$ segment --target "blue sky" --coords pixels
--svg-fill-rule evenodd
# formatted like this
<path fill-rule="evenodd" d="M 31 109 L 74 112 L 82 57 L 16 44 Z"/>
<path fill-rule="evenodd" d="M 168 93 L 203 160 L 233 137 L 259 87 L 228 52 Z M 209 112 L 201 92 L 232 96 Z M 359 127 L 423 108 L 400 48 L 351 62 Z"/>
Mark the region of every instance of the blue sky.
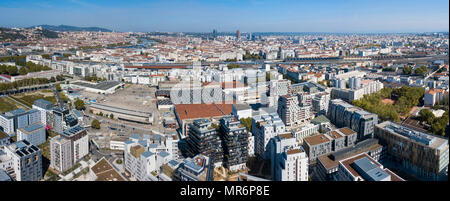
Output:
<path fill-rule="evenodd" d="M 15 27 L 23 27 L 41 24 L 59 25 L 61 24 L 79 26 L 96 26 L 103 27 L 118 31 L 139 31 L 210 32 L 214 29 L 220 31 L 234 31 L 239 29 L 243 32 L 360 32 L 420 32 L 449 31 L 449 0 L 310 0 L 168 0 L 27 0 L 0 0 L 0 26 Z"/>

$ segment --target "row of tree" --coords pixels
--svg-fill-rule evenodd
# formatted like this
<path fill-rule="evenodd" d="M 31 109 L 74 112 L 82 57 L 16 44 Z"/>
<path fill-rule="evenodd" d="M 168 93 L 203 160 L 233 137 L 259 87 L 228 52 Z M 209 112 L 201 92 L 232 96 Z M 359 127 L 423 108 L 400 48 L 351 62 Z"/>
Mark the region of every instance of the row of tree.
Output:
<path fill-rule="evenodd" d="M 418 68 L 417 68 L 414 70 L 414 75 L 423 76 L 427 73 L 428 69 L 427 66 L 422 66 Z M 402 72 L 403 70 L 403 74 L 410 75 L 412 75 L 413 73 L 413 68 L 410 66 L 404 66 Z"/>
<path fill-rule="evenodd" d="M 24 79 L 8 83 L 0 83 L 0 91 L 4 92 L 5 94 L 8 90 L 15 89 L 19 89 L 20 87 L 31 86 L 35 85 L 46 84 L 50 83 L 50 80 L 45 78 L 26 78 L 28 79 Z"/>

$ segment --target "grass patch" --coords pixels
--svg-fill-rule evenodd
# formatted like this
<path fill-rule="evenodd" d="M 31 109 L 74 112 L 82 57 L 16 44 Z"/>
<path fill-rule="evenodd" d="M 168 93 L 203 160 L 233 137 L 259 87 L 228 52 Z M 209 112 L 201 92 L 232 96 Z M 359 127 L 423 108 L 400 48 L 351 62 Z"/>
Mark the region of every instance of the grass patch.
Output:
<path fill-rule="evenodd" d="M 32 106 L 36 100 L 41 99 L 47 100 L 48 101 L 56 105 L 57 101 L 55 96 L 45 96 L 40 94 L 38 95 L 31 95 L 15 96 L 11 96 L 11 97 L 20 102 L 30 107 L 32 107 Z"/>
<path fill-rule="evenodd" d="M 17 105 L 13 103 L 5 97 L 1 97 L 0 100 L 0 111 L 1 113 L 10 111 L 19 108 L 16 106 Z"/>
<path fill-rule="evenodd" d="M 62 173 L 62 175 L 66 176 L 67 175 L 72 172 L 76 169 L 82 166 L 81 165 L 80 163 L 76 163 L 74 166 L 67 170 Z"/>

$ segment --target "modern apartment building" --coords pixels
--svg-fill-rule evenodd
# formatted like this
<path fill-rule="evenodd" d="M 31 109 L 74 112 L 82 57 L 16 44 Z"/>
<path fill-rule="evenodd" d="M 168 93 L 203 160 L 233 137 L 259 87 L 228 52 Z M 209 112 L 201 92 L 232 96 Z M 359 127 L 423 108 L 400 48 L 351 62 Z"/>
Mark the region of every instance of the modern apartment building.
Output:
<path fill-rule="evenodd" d="M 316 94 L 315 94 L 312 100 L 312 108 L 315 113 L 319 115 L 323 115 L 322 114 L 326 115 L 328 110 L 330 98 L 330 94 L 326 92 L 321 92 Z"/>
<path fill-rule="evenodd" d="M 87 132 L 85 129 L 80 126 L 76 126 L 71 128 L 64 131 L 64 132 L 60 133 L 60 136 L 66 139 L 71 141 L 72 159 L 73 164 L 75 164 L 89 153 L 89 141 L 88 137 Z"/>
<path fill-rule="evenodd" d="M 383 147 L 379 144 L 377 139 L 373 138 L 371 139 L 367 139 L 358 143 L 355 145 L 347 147 L 333 153 L 326 155 L 320 156 L 317 161 L 318 167 L 317 165 L 316 174 L 317 178 L 312 179 L 323 181 L 336 181 L 337 179 L 338 167 L 339 161 L 343 160 L 350 157 L 355 156 L 361 153 L 366 153 L 375 160 L 377 161 L 381 158 Z"/>
<path fill-rule="evenodd" d="M 63 172 L 69 169 L 73 166 L 72 155 L 73 155 L 72 148 L 71 144 L 72 145 L 71 141 L 64 138 L 60 136 L 54 136 L 50 141 L 50 167 L 60 172 Z"/>
<path fill-rule="evenodd" d="M 353 146 L 356 142 L 356 132 L 355 132 L 348 128 L 344 127 L 344 128 L 337 129 L 326 133 L 327 134 L 319 134 L 304 138 L 303 142 L 303 146 L 309 158 L 310 162 L 315 162 L 318 157 L 344 149 L 346 147 Z"/>
<path fill-rule="evenodd" d="M 380 140 L 380 144 L 386 147 L 386 152 L 389 158 L 400 165 L 407 172 L 422 180 L 438 180 L 447 179 L 446 173 L 449 162 L 449 147 L 447 139 L 420 132 L 397 124 L 389 121 L 386 121 L 375 126 L 375 136 Z"/>
<path fill-rule="evenodd" d="M 17 109 L 1 114 L 0 117 L 0 126 L 3 132 L 7 133 L 8 135 L 13 136 L 17 129 L 21 128 L 40 122 L 40 113 L 37 109 L 33 109 L 26 111 L 22 109 Z"/>
<path fill-rule="evenodd" d="M 268 145 L 270 139 L 277 135 L 281 134 L 286 133 L 285 129 L 285 125 L 276 112 L 272 112 L 272 113 L 254 116 L 252 123 L 252 132 L 254 136 L 255 147 L 255 155 L 261 158 L 269 159 L 270 156 L 267 145 Z"/>
<path fill-rule="evenodd" d="M 296 138 L 292 134 L 288 133 L 278 135 L 271 139 L 270 146 L 270 151 L 271 155 L 270 159 L 271 163 L 271 175 L 273 180 L 278 181 L 308 181 L 308 158 L 302 147 L 298 145 Z"/>
<path fill-rule="evenodd" d="M 239 120 L 238 120 L 233 116 L 227 116 L 220 120 L 220 132 L 222 139 L 223 143 L 224 157 L 224 166 L 228 168 L 232 171 L 236 171 L 245 168 L 249 157 L 248 152 L 248 138 L 249 134 L 245 126 L 242 125 Z"/>
<path fill-rule="evenodd" d="M 332 123 L 339 127 L 348 127 L 357 132 L 359 140 L 363 140 L 367 138 L 372 138 L 375 126 L 378 122 L 378 115 L 370 113 L 357 107 L 345 102 L 340 99 L 335 99 L 330 101 L 328 113 L 328 117 Z"/>
<path fill-rule="evenodd" d="M 2 159 L 1 163 L 7 165 L 4 168 L 4 170 L 11 173 L 10 175 L 14 180 L 19 181 L 38 181 L 43 178 L 42 159 L 41 151 L 39 148 L 23 139 L 22 141 L 18 141 L 7 146 L 5 146 L 4 153 L 0 157 Z"/>
<path fill-rule="evenodd" d="M 269 84 L 269 96 L 272 97 L 272 101 L 274 101 L 268 104 L 270 105 L 268 106 L 277 108 L 278 100 L 279 96 L 290 94 L 290 89 L 291 81 L 289 80 L 271 80 Z"/>
<path fill-rule="evenodd" d="M 178 176 L 181 181 L 212 181 L 212 176 L 207 174 L 211 172 L 210 168 L 213 168 L 210 162 L 210 158 L 204 155 L 200 154 L 192 158 L 190 158 L 184 159 L 177 170 L 177 172 Z"/>
<path fill-rule="evenodd" d="M 51 115 L 51 112 L 54 106 L 53 103 L 50 102 L 43 99 L 37 99 L 32 106 L 33 109 L 35 109 L 39 110 L 41 118 L 41 121 L 42 125 L 46 126 L 47 124 L 47 120 L 49 117 L 47 116 Z"/>
<path fill-rule="evenodd" d="M 45 127 L 39 122 L 40 123 L 35 123 L 35 124 L 24 127 L 17 130 L 17 139 L 18 141 L 22 140 L 26 140 L 32 144 L 36 146 L 37 146 L 45 142 L 46 140 L 46 134 Z"/>
<path fill-rule="evenodd" d="M 278 104 L 278 109 L 277 111 L 280 117 L 286 126 L 291 126 L 303 123 L 310 119 L 310 107 L 312 106 L 305 106 L 301 107 L 299 106 L 298 97 L 296 96 L 288 95 L 284 95 L 279 97 Z"/>
<path fill-rule="evenodd" d="M 212 122 L 206 119 L 198 119 L 193 121 L 193 123 L 189 125 L 190 129 L 189 130 L 189 136 L 187 142 L 189 146 L 188 152 L 190 152 L 190 156 L 192 157 L 199 154 L 202 154 L 209 157 L 212 163 L 217 167 L 222 166 L 223 160 L 223 150 L 222 143 L 220 137 L 219 130 L 212 126 Z"/>
<path fill-rule="evenodd" d="M 336 176 L 337 181 L 405 181 L 403 179 L 388 169 L 383 167 L 381 164 L 365 153 L 362 153 L 355 156 L 350 157 L 346 159 L 339 161 L 337 178 Z"/>
<path fill-rule="evenodd" d="M 129 140 L 125 141 L 124 154 L 124 160 L 125 170 L 131 174 L 135 178 L 140 181 L 155 181 L 158 179 L 154 176 L 158 174 L 162 165 L 167 163 L 172 160 L 173 154 L 171 154 L 173 150 L 172 147 L 172 136 L 163 137 L 159 135 L 156 136 L 144 135 L 142 137 L 137 134 L 132 134 Z"/>

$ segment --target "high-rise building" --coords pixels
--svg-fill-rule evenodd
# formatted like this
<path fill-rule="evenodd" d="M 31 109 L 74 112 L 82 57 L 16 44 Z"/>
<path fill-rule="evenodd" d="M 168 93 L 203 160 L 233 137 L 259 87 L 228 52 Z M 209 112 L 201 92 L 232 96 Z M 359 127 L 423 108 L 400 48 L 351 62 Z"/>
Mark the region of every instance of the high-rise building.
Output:
<path fill-rule="evenodd" d="M 236 35 L 237 39 L 239 40 L 241 38 L 241 34 L 240 30 L 237 30 Z"/>
<path fill-rule="evenodd" d="M 286 133 L 285 129 L 285 125 L 276 112 L 273 113 L 255 116 L 252 122 L 252 132 L 254 136 L 255 148 L 255 155 L 261 158 L 268 159 L 270 158 L 269 145 L 269 140 L 277 135 L 281 134 Z"/>
<path fill-rule="evenodd" d="M 378 138 L 381 144 L 386 147 L 386 153 L 392 161 L 398 164 L 409 173 L 416 176 L 419 180 L 439 180 L 448 179 L 446 174 L 449 162 L 449 147 L 447 139 L 431 135 L 393 123 L 389 121 L 386 121 L 375 126 L 375 137 Z"/>
<path fill-rule="evenodd" d="M 299 106 L 298 97 L 296 96 L 288 95 L 284 95 L 279 97 L 278 104 L 278 109 L 277 111 L 280 117 L 283 121 L 286 126 L 292 126 L 294 125 L 303 123 L 307 121 L 310 117 L 310 110 L 311 106 L 307 106 L 301 107 Z"/>
<path fill-rule="evenodd" d="M 220 135 L 217 129 L 213 127 L 212 122 L 206 119 L 198 119 L 194 120 L 192 124 L 189 124 L 190 129 L 189 130 L 189 136 L 187 140 L 189 147 L 188 151 L 189 151 L 191 157 L 196 156 L 194 155 L 202 154 L 209 157 L 212 163 L 217 167 L 222 166 L 223 158 L 223 150 Z"/>
<path fill-rule="evenodd" d="M 288 133 L 286 134 L 281 134 L 271 139 L 271 144 L 270 148 L 271 158 L 270 156 L 271 164 L 271 171 L 272 179 L 278 181 L 308 181 L 308 158 L 304 150 L 297 142 L 296 138 L 292 134 Z"/>
<path fill-rule="evenodd" d="M 43 176 L 42 161 L 42 156 L 41 151 L 39 148 L 25 140 L 21 140 L 23 141 L 18 141 L 7 146 L 5 146 L 4 153 L 0 152 L 0 158 L 2 158 L 2 164 L 7 164 L 7 167 L 3 167 L 5 171 L 11 173 L 10 176 L 17 181 L 37 181 L 41 180 Z"/>
<path fill-rule="evenodd" d="M 271 98 L 269 104 L 267 104 L 271 107 L 273 107 L 277 108 L 278 102 L 279 97 L 290 93 L 290 89 L 291 81 L 289 80 L 271 80 L 269 84 L 269 93 Z"/>
<path fill-rule="evenodd" d="M 236 171 L 245 168 L 249 156 L 248 153 L 248 132 L 245 126 L 242 125 L 239 120 L 238 120 L 233 116 L 227 116 L 220 120 L 220 132 L 222 137 L 224 154 L 224 166 L 228 168 L 232 171 Z"/>
<path fill-rule="evenodd" d="M 51 116 L 49 122 L 47 122 L 54 131 L 60 133 L 64 131 L 65 121 L 65 116 L 69 115 L 69 110 L 66 108 L 54 108 Z"/>
<path fill-rule="evenodd" d="M 76 126 L 71 128 L 64 131 L 64 132 L 60 133 L 60 136 L 66 139 L 71 141 L 72 158 L 73 164 L 75 164 L 89 153 L 89 141 L 88 137 L 87 132 L 85 129 L 80 126 Z"/>
<path fill-rule="evenodd" d="M 63 172 L 69 169 L 73 166 L 72 156 L 73 154 L 71 145 L 71 141 L 64 138 L 60 136 L 54 136 L 50 141 L 50 166 L 54 169 L 60 172 Z"/>

